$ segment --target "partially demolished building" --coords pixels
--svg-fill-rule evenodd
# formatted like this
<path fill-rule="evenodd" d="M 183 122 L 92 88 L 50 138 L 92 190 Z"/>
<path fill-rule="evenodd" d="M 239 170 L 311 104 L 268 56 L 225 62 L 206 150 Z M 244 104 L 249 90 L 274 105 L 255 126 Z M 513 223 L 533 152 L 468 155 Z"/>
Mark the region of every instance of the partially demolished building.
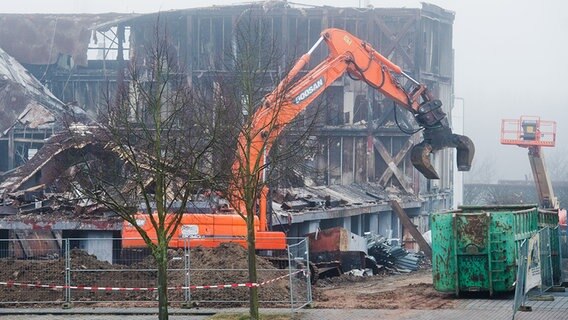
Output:
<path fill-rule="evenodd" d="M 413 77 L 425 83 L 444 104 L 445 112 L 450 114 L 453 103 L 453 64 L 452 29 L 454 14 L 436 6 L 424 3 L 420 9 L 353 8 L 319 7 L 293 5 L 284 1 L 267 1 L 247 5 L 210 7 L 145 14 L 65 15 L 0 15 L 0 129 L 0 191 L 2 198 L 0 209 L 0 239 L 32 236 L 53 237 L 109 238 L 107 242 L 90 243 L 87 239 L 85 246 L 113 246 L 111 238 L 119 236 L 121 225 L 113 215 L 95 206 L 82 204 L 71 195 L 58 192 L 53 185 L 66 164 L 66 153 L 72 148 L 56 137 L 45 147 L 46 139 L 55 135 L 68 114 L 81 115 L 87 121 L 95 121 L 107 89 L 121 81 L 128 60 L 142 55 L 158 18 L 167 22 L 177 57 L 187 68 L 187 79 L 194 83 L 206 78 L 208 74 L 223 71 L 222 53 L 230 49 L 235 23 L 251 10 L 260 10 L 269 23 L 267 30 L 285 48 L 281 66 L 272 70 L 277 80 L 288 63 L 308 50 L 319 37 L 322 30 L 331 27 L 344 29 L 365 40 Z M 399 130 L 393 112 L 399 112 L 398 118 L 404 127 L 413 124 L 381 94 L 345 76 L 325 92 L 331 102 L 325 105 L 325 118 L 314 134 L 321 147 L 311 163 L 322 173 L 311 186 L 278 191 L 283 197 L 274 197 L 272 227 L 286 230 L 290 236 L 301 236 L 316 230 L 340 226 L 359 234 L 370 231 L 401 239 L 405 238 L 404 229 L 388 204 L 389 199 L 396 198 L 420 226 L 426 228 L 428 212 L 451 208 L 455 165 L 452 150 L 436 153 L 433 163 L 442 177 L 439 181 L 425 180 L 413 167 L 407 153 L 420 138 L 419 134 L 409 135 Z M 319 61 L 327 54 L 324 47 L 314 53 L 312 61 Z"/>

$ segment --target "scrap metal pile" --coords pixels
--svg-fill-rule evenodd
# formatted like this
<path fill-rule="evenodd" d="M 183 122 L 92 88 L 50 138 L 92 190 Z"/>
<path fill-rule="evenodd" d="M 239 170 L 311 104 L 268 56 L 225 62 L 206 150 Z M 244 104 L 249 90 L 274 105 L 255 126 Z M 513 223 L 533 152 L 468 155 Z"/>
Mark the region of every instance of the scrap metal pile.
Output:
<path fill-rule="evenodd" d="M 409 252 L 400 246 L 390 241 L 385 236 L 369 233 L 366 235 L 368 254 L 368 258 L 374 261 L 379 269 L 382 267 L 401 272 L 409 272 L 418 270 L 419 266 L 424 258 L 423 255 Z"/>
<path fill-rule="evenodd" d="M 372 275 L 388 273 L 406 273 L 418 270 L 424 259 L 423 255 L 409 252 L 395 242 L 399 240 L 392 240 L 378 234 L 366 233 L 364 237 L 359 236 L 342 227 L 335 227 L 308 234 L 309 240 L 310 260 L 318 269 L 320 278 L 335 277 L 346 273 L 359 276 Z"/>

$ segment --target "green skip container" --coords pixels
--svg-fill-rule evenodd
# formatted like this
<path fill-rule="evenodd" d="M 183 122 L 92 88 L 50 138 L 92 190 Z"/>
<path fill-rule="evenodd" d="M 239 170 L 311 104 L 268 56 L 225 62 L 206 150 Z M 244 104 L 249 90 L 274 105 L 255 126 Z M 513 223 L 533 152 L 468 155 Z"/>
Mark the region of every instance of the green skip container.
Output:
<path fill-rule="evenodd" d="M 507 205 L 503 206 L 463 206 L 454 211 L 431 214 L 432 258 L 433 286 L 438 291 L 459 294 L 465 292 L 487 292 L 491 295 L 498 292 L 508 292 L 513 290 L 516 279 L 518 252 L 522 241 L 530 237 L 539 230 L 539 213 L 536 205 Z"/>

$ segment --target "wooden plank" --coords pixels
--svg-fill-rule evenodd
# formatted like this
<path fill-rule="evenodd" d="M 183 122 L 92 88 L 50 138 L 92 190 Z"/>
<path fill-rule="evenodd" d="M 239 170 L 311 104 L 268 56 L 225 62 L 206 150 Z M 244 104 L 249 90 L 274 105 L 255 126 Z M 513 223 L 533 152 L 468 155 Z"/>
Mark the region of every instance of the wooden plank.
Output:
<path fill-rule="evenodd" d="M 391 200 L 390 203 L 392 209 L 398 216 L 400 220 L 403 225 L 410 233 L 417 242 L 420 248 L 429 259 L 433 258 L 432 257 L 432 250 L 429 244 L 425 240 L 414 224 L 412 222 L 404 210 L 396 200 Z"/>
<path fill-rule="evenodd" d="M 390 171 L 395 176 L 397 180 L 407 193 L 413 193 L 412 189 L 405 181 L 404 175 L 397 166 L 397 165 L 393 160 L 391 156 L 383 144 L 376 138 L 374 138 L 374 145 L 377 150 L 387 165 L 388 169 L 383 174 L 379 180 L 379 184 L 384 186 L 390 177 L 391 176 Z M 385 174 L 387 171 L 390 174 Z"/>
<path fill-rule="evenodd" d="M 397 154 L 392 160 L 393 162 L 397 167 L 404 158 L 408 152 L 415 143 L 415 140 L 416 134 L 415 134 L 408 139 L 405 144 Z M 390 170 L 386 170 L 382 175 L 379 180 L 380 181 L 384 181 L 384 183 L 390 179 L 393 174 L 394 173 Z"/>
<path fill-rule="evenodd" d="M 387 38 L 391 40 L 390 46 L 385 45 L 380 53 L 384 56 L 388 58 L 398 48 L 400 55 L 405 61 L 409 66 L 410 69 L 413 69 L 415 65 L 413 61 L 407 51 L 401 46 L 400 42 L 409 32 L 410 27 L 413 26 L 418 19 L 414 17 L 407 21 L 399 31 L 395 34 L 379 16 L 375 16 L 374 20 L 379 30 L 383 32 Z"/>

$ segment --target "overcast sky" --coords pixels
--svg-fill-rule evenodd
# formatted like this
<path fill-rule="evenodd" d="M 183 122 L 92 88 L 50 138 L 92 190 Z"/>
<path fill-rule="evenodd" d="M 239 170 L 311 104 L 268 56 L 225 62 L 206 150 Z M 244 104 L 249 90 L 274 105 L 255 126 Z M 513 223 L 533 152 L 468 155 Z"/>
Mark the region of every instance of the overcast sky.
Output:
<path fill-rule="evenodd" d="M 568 100 L 564 95 L 567 91 L 565 78 L 568 73 L 568 55 L 566 49 L 568 25 L 568 1 L 560 0 L 433 0 L 426 1 L 457 13 L 454 25 L 455 71 L 455 94 L 465 101 L 465 133 L 473 139 L 477 149 L 476 161 L 494 160 L 497 178 L 508 179 L 522 179 L 531 172 L 525 149 L 513 146 L 503 146 L 499 144 L 501 118 L 517 118 L 522 115 L 536 115 L 545 120 L 555 120 L 558 124 L 557 147 L 546 151 L 546 157 L 557 158 L 568 154 L 568 121 L 567 108 Z M 202 6 L 247 3 L 252 1 L 226 0 L 195 1 L 191 0 L 78 0 L 71 1 L 56 0 L 20 0 L 16 1 L 4 1 L 0 10 L 6 13 L 89 13 L 112 12 L 151 12 Z M 295 0 L 290 2 L 314 5 L 324 5 L 355 7 L 363 6 L 368 3 L 376 7 L 420 7 L 420 1 L 370 0 Z"/>

